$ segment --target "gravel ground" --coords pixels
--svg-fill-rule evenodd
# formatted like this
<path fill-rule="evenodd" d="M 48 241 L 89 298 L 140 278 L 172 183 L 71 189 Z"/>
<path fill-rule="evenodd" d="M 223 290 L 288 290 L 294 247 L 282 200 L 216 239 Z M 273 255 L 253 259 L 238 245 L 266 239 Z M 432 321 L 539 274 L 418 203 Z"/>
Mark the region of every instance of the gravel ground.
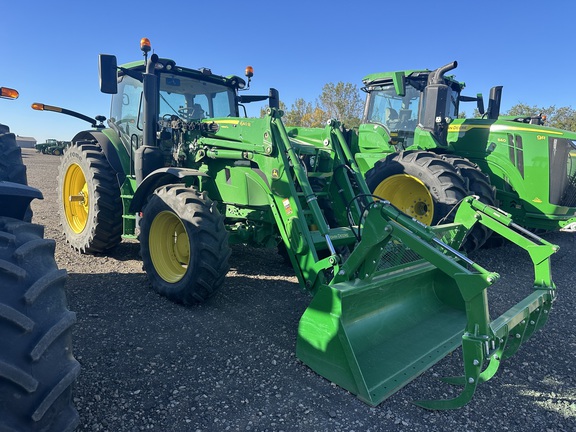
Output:
<path fill-rule="evenodd" d="M 57 240 L 56 261 L 69 272 L 68 289 L 70 308 L 77 313 L 78 322 L 74 330 L 74 352 L 83 369 L 75 387 L 75 403 L 82 420 L 78 430 L 105 431 L 387 431 L 576 431 L 576 339 L 574 262 L 575 234 L 553 233 L 546 238 L 562 248 L 553 257 L 553 274 L 560 293 L 547 325 L 524 344 L 515 356 L 503 364 L 496 377 L 479 387 L 473 400 L 462 409 L 445 412 L 429 412 L 410 403 L 416 399 L 455 397 L 455 389 L 438 381 L 438 377 L 461 374 L 462 365 L 459 349 L 374 409 L 308 369 L 294 356 L 297 324 L 310 299 L 300 291 L 292 270 L 283 265 L 280 257 L 265 250 L 234 247 L 228 279 L 223 289 L 203 306 L 181 307 L 155 294 L 149 287 L 138 256 L 138 242 L 124 241 L 107 256 L 78 255 L 66 245 L 58 223 L 56 177 L 60 157 L 39 154 L 31 149 L 22 149 L 30 184 L 42 190 L 45 200 L 33 202 L 34 222 L 46 226 L 46 237 Z M 507 304 L 528 294 L 532 283 L 532 269 L 523 251 L 510 245 L 479 252 L 471 256 L 491 270 L 501 272 L 502 280 L 490 295 L 492 312 L 503 313 Z"/>

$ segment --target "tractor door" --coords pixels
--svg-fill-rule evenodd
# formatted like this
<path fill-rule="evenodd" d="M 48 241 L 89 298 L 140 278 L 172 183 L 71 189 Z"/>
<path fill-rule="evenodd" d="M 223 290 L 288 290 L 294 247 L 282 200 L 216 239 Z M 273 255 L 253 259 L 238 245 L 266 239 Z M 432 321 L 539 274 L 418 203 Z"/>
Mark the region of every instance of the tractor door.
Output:
<path fill-rule="evenodd" d="M 118 85 L 118 92 L 112 96 L 112 103 L 110 119 L 111 126 L 118 132 L 123 144 L 132 159 L 135 151 L 142 143 L 143 139 L 143 120 L 142 101 L 143 83 L 131 77 L 124 75 Z"/>

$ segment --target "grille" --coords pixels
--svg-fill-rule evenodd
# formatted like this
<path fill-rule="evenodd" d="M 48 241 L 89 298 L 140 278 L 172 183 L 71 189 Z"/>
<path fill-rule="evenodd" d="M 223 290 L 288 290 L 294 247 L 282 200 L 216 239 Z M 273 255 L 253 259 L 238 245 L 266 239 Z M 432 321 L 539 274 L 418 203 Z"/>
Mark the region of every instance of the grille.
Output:
<path fill-rule="evenodd" d="M 378 267 L 378 271 L 381 271 L 408 264 L 421 260 L 420 255 L 408 248 L 399 240 L 395 240 L 386 244 Z"/>
<path fill-rule="evenodd" d="M 568 178 L 568 184 L 567 184 L 560 202 L 560 205 L 570 207 L 576 207 L 576 173 Z"/>

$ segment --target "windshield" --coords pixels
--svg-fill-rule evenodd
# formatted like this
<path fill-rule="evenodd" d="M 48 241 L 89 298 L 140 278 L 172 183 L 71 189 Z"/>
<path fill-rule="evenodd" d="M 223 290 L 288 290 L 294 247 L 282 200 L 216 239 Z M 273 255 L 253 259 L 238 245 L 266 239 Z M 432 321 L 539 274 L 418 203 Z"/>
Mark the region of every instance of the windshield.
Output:
<path fill-rule="evenodd" d="M 233 88 L 210 82 L 197 80 L 182 76 L 166 74 L 162 74 L 160 78 L 160 108 L 159 113 L 160 117 L 167 115 L 177 115 L 186 120 L 198 120 L 206 118 L 223 117 L 238 117 L 235 99 L 235 93 Z"/>
<path fill-rule="evenodd" d="M 223 85 L 172 74 L 160 74 L 160 83 L 159 108 L 159 121 L 167 116 L 177 116 L 187 121 L 218 117 L 238 117 L 234 89 Z M 141 145 L 143 133 L 143 109 L 142 98 L 143 86 L 142 82 L 127 75 L 119 77 L 118 92 L 112 98 L 111 116 L 109 120 L 121 133 L 124 138 L 129 140 L 135 148 Z"/>
<path fill-rule="evenodd" d="M 392 83 L 380 87 L 376 90 L 371 91 L 368 100 L 368 104 L 366 112 L 366 118 L 367 122 L 382 124 L 392 131 L 401 130 L 415 130 L 418 120 L 418 108 L 420 97 L 420 91 L 411 86 L 407 86 L 405 96 L 398 96 Z"/>
<path fill-rule="evenodd" d="M 422 92 L 408 83 L 405 96 L 398 96 L 392 83 L 390 83 L 370 92 L 366 114 L 366 122 L 383 124 L 391 131 L 414 131 L 418 123 L 418 109 L 420 102 Z M 446 117 L 453 119 L 458 118 L 458 100 L 459 92 L 452 87 L 449 88 L 448 97 L 446 103 Z"/>

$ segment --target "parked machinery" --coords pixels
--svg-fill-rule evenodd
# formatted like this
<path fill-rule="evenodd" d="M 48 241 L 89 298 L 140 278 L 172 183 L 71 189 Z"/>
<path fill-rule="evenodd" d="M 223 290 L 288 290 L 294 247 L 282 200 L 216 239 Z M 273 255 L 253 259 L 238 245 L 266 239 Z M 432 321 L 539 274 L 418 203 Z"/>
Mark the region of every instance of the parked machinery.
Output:
<path fill-rule="evenodd" d="M 486 112 L 482 96 L 469 97 L 462 95 L 464 84 L 445 74 L 457 66 L 457 61 L 434 70 L 411 70 L 370 74 L 363 79 L 363 89 L 367 94 L 363 120 L 357 133 L 349 133 L 349 141 L 360 169 L 365 174 L 369 189 L 377 195 L 389 200 L 403 211 L 430 225 L 450 220 L 453 208 L 467 195 L 474 194 L 487 204 L 496 205 L 512 215 L 517 223 L 531 230 L 571 230 L 576 224 L 576 133 L 544 126 L 541 116 L 515 117 L 500 116 L 502 86 L 492 87 Z M 470 251 L 482 246 L 491 233 L 485 229 L 475 229 L 468 239 L 464 249 Z M 459 118 L 460 102 L 476 102 L 480 117 Z"/>
<path fill-rule="evenodd" d="M 293 266 L 301 288 L 314 296 L 300 322 L 296 350 L 298 357 L 311 368 L 374 406 L 458 347 L 463 346 L 465 379 L 462 396 L 450 401 L 420 401 L 420 405 L 432 409 L 456 408 L 469 401 L 478 383 L 491 378 L 503 358 L 512 354 L 522 342 L 544 323 L 555 296 L 555 287 L 550 275 L 549 258 L 556 247 L 514 225 L 508 215 L 488 207 L 473 198 L 466 199 L 456 213 L 456 223 L 431 229 L 401 212 L 386 201 L 374 200 L 335 120 L 331 120 L 317 136 L 297 136 L 282 124 L 278 92 L 272 88 L 267 96 L 243 95 L 254 72 L 247 67 L 248 82 L 237 76 L 219 76 L 206 69 L 194 70 L 151 54 L 148 40 L 142 39 L 143 60 L 118 67 L 115 56 L 100 55 L 100 83 L 102 92 L 113 94 L 111 115 L 105 128 L 102 117 L 91 118 L 72 111 L 37 103 L 35 109 L 63 112 L 88 120 L 94 128 L 77 133 L 62 159 L 59 180 L 61 222 L 69 245 L 83 253 L 104 253 L 125 238 L 139 238 L 144 268 L 154 290 L 177 302 L 188 304 L 204 301 L 225 283 L 231 243 L 282 249 Z M 534 251 L 535 288 L 523 301 L 493 322 L 489 318 L 487 288 L 498 280 L 498 275 L 486 270 L 456 250 L 470 230 L 477 224 L 485 225 L 523 247 Z M 270 105 L 263 118 L 241 117 L 246 103 L 265 100 Z"/>

